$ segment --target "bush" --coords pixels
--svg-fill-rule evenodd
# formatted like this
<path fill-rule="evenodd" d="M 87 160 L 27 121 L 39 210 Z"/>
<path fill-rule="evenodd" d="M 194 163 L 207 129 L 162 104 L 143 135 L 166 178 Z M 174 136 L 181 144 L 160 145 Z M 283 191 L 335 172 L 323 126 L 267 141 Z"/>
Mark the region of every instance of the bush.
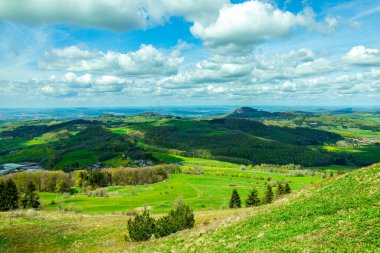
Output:
<path fill-rule="evenodd" d="M 159 219 L 156 223 L 156 231 L 155 235 L 158 237 L 163 237 L 168 235 L 182 230 L 187 229 L 193 228 L 195 223 L 193 211 L 191 210 L 189 206 L 180 203 L 176 209 L 171 211 L 165 216 Z"/>
<path fill-rule="evenodd" d="M 128 224 L 129 236 L 132 241 L 145 241 L 150 239 L 153 235 L 157 237 L 163 237 L 182 230 L 187 229 L 193 228 L 195 221 L 193 212 L 190 207 L 180 202 L 176 209 L 172 210 L 166 215 L 156 221 L 150 217 L 149 212 L 146 208 L 141 215 L 136 215 L 134 219 L 128 220 Z"/>
<path fill-rule="evenodd" d="M 286 183 L 284 189 L 284 193 L 287 194 L 291 193 L 291 189 L 288 183 Z"/>
<path fill-rule="evenodd" d="M 108 194 L 106 190 L 104 189 L 98 189 L 93 191 L 87 192 L 87 196 L 90 197 L 108 197 Z"/>
<path fill-rule="evenodd" d="M 129 235 L 132 241 L 146 241 L 150 239 L 155 232 L 155 221 L 154 219 L 150 217 L 149 211 L 145 209 L 141 215 L 136 215 L 134 219 L 130 219 L 127 224 L 128 226 Z"/>

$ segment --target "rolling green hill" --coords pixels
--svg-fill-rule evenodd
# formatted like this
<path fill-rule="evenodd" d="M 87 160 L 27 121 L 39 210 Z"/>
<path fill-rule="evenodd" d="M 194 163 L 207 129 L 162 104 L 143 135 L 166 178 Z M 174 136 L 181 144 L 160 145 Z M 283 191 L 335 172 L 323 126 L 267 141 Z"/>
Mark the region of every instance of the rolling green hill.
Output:
<path fill-rule="evenodd" d="M 366 168 L 360 169 L 316 183 L 277 200 L 274 203 L 257 207 L 237 209 L 219 209 L 195 212 L 196 223 L 194 228 L 160 239 L 155 239 L 141 243 L 126 241 L 128 215 L 117 213 L 96 213 L 92 214 L 58 211 L 17 211 L 0 213 L 0 252 L 203 252 L 378 252 L 380 244 L 380 163 Z M 243 198 L 246 193 L 247 187 L 236 187 Z M 94 205 L 102 199 L 94 197 L 94 201 L 86 204 Z M 112 201 L 113 197 L 104 199 L 103 206 L 107 206 L 106 202 Z M 110 194 L 121 189 L 110 187 Z M 141 189 L 136 192 L 146 197 Z M 126 202 L 118 206 L 129 206 Z M 206 188 L 209 194 L 214 192 Z M 121 192 L 127 196 L 129 192 Z M 153 188 L 161 185 L 152 185 Z M 154 213 L 154 217 L 160 217 Z"/>
<path fill-rule="evenodd" d="M 161 115 L 154 113 L 144 113 L 133 116 L 104 115 L 97 117 L 70 121 L 58 120 L 38 120 L 3 124 L 0 128 L 0 163 L 35 162 L 48 169 L 62 169 L 66 171 L 91 167 L 95 163 L 105 166 L 117 166 L 133 165 L 133 161 L 142 159 L 155 161 L 150 153 L 157 151 L 185 156 L 218 160 L 242 164 L 257 164 L 266 163 L 283 165 L 293 163 L 308 167 L 334 165 L 364 166 L 380 161 L 377 157 L 380 147 L 374 145 L 362 152 L 338 152 L 332 149 L 326 149 L 326 144 L 333 145 L 349 132 L 354 134 L 353 126 L 360 127 L 360 133 L 374 137 L 379 123 L 364 119 L 351 118 L 347 116 L 332 116 L 298 112 L 290 113 L 272 113 L 244 107 L 225 117 L 204 120 Z"/>
<path fill-rule="evenodd" d="M 162 239 L 138 245 L 135 251 L 148 252 L 154 251 L 163 252 L 378 252 L 380 244 L 380 163 L 369 167 L 357 170 L 335 178 L 324 181 L 299 192 L 293 194 L 287 198 L 281 199 L 272 204 L 250 209 L 240 210 L 242 219 L 238 216 L 213 225 L 211 220 L 209 225 L 191 230 Z M 251 213 L 248 218 L 244 218 L 246 211 Z"/>

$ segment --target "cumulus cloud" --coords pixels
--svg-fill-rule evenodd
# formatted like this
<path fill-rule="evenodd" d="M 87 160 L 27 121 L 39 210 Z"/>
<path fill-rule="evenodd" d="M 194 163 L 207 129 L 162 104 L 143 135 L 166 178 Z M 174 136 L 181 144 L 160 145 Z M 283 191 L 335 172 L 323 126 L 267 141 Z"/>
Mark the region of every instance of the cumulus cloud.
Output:
<path fill-rule="evenodd" d="M 357 47 L 353 47 L 343 58 L 343 61 L 347 63 L 352 65 L 367 66 L 376 65 L 380 65 L 380 50 L 376 49 L 367 48 L 364 46 L 355 46 Z"/>
<path fill-rule="evenodd" d="M 136 51 L 125 53 L 110 51 L 106 52 L 83 50 L 75 46 L 73 46 L 61 49 L 55 49 L 46 55 L 46 59 L 39 62 L 39 68 L 47 70 L 63 70 L 75 72 L 83 71 L 104 74 L 109 74 L 127 76 L 145 76 L 166 75 L 175 74 L 183 59 L 180 55 L 179 51 L 175 50 L 168 52 L 166 50 L 158 49 L 150 45 L 141 45 L 141 47 Z"/>
<path fill-rule="evenodd" d="M 28 82 L 40 88 L 41 93 L 46 96 L 61 97 L 70 97 L 87 96 L 91 96 L 102 93 L 116 93 L 120 92 L 127 87 L 131 85 L 132 81 L 127 79 L 109 75 L 105 75 L 95 76 L 88 73 L 82 75 L 78 75 L 74 73 L 70 72 L 60 76 L 53 75 L 47 78 L 38 78 L 32 79 Z"/>
<path fill-rule="evenodd" d="M 117 0 L 112 1 L 104 0 L 68 0 L 64 1 L 56 0 L 21 0 L 17 1 L 7 0 L 0 1 L 0 18 L 15 21 L 19 21 L 29 23 L 70 23 L 80 25 L 111 28 L 120 30 L 125 29 L 140 28 L 145 27 L 146 23 L 144 9 L 138 0 L 127 0 L 129 1 Z"/>
<path fill-rule="evenodd" d="M 327 74 L 333 72 L 336 68 L 333 63 L 324 58 L 320 58 L 318 53 L 313 52 L 312 50 L 303 48 L 299 50 L 293 50 L 286 53 L 270 55 L 266 54 L 248 54 L 244 56 L 230 56 L 214 55 L 193 65 L 189 66 L 176 74 L 163 79 L 158 83 L 164 87 L 173 89 L 174 88 L 179 89 L 200 86 L 204 84 L 214 84 L 227 83 L 234 86 L 243 85 L 252 85 L 266 83 L 276 84 L 289 80 L 315 76 Z"/>
<path fill-rule="evenodd" d="M 45 24 L 64 23 L 69 23 L 77 25 L 86 26 L 107 28 L 117 30 L 126 30 L 142 28 L 164 22 L 171 16 L 182 16 L 191 21 L 195 19 L 204 22 L 210 19 L 227 0 L 212 0 L 208 1 L 198 0 L 180 0 L 176 1 L 168 0 L 82 0 L 68 0 L 64 1 L 58 0 L 20 0 L 16 1 L 10 0 L 2 0 L 0 3 L 0 19 L 29 23 L 41 23 Z"/>
<path fill-rule="evenodd" d="M 256 45 L 270 39 L 276 39 L 285 37 L 291 34 L 294 29 L 298 27 L 305 27 L 311 30 L 318 30 L 320 31 L 337 26 L 338 20 L 331 17 L 326 18 L 326 23 L 322 24 L 316 23 L 314 12 L 310 9 L 306 9 L 298 14 L 294 14 L 288 11 L 284 11 L 279 9 L 270 3 L 259 1 L 249 1 L 238 4 L 232 4 L 226 5 L 220 10 L 218 18 L 209 25 L 205 25 L 200 22 L 195 21 L 194 25 L 190 28 L 193 35 L 203 40 L 206 46 L 217 50 L 228 51 L 239 51 L 249 49 L 251 45 Z"/>

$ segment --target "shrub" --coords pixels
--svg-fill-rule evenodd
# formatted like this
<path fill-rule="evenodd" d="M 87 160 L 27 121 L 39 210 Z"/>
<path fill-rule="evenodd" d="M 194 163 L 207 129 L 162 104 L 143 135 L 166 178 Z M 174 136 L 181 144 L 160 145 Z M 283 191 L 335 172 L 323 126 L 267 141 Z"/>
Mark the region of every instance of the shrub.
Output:
<path fill-rule="evenodd" d="M 280 182 L 277 187 L 276 195 L 279 196 L 284 195 L 285 193 L 285 188 Z"/>
<path fill-rule="evenodd" d="M 88 192 L 87 191 L 87 196 L 90 197 L 108 197 L 108 194 L 106 190 L 104 189 L 99 189 L 97 190 L 92 191 Z"/>
<path fill-rule="evenodd" d="M 176 209 L 171 211 L 165 216 L 159 219 L 156 223 L 156 231 L 155 235 L 158 237 L 163 237 L 168 235 L 182 230 L 187 229 L 193 228 L 195 223 L 193 211 L 191 210 L 189 206 L 180 203 Z"/>
<path fill-rule="evenodd" d="M 196 167 L 182 167 L 182 172 L 183 174 L 187 174 L 200 175 L 204 173 L 202 168 Z"/>
<path fill-rule="evenodd" d="M 241 208 L 241 200 L 239 195 L 236 189 L 234 189 L 232 193 L 232 195 L 229 203 L 229 207 L 232 208 Z"/>
<path fill-rule="evenodd" d="M 287 194 L 291 193 L 291 189 L 288 183 L 286 183 L 284 189 L 284 193 Z"/>
<path fill-rule="evenodd" d="M 142 214 L 140 214 L 136 215 L 134 219 L 129 219 L 127 224 L 128 226 L 129 235 L 132 241 L 146 241 L 150 239 L 155 232 L 155 221 L 154 219 L 150 217 L 149 211 L 145 209 Z"/>

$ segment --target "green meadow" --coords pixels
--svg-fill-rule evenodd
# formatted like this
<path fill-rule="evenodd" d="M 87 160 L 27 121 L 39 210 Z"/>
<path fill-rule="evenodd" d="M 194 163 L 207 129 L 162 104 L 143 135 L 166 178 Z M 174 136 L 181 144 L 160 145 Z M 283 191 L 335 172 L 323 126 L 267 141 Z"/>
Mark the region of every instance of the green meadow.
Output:
<path fill-rule="evenodd" d="M 243 200 L 244 201 L 250 190 L 255 187 L 261 195 L 267 183 L 271 181 L 288 182 L 293 190 L 298 190 L 306 187 L 323 179 L 316 176 L 304 176 L 300 177 L 288 176 L 284 174 L 255 171 L 242 171 L 238 169 L 236 165 L 225 163 L 224 167 L 219 165 L 223 162 L 192 158 L 186 158 L 185 166 L 204 165 L 209 165 L 202 167 L 206 173 L 200 175 L 184 174 L 171 174 L 169 179 L 163 182 L 148 185 L 126 186 L 111 186 L 103 189 L 106 190 L 108 197 L 89 197 L 83 193 L 70 196 L 56 193 L 40 193 L 43 209 L 48 210 L 58 210 L 58 202 L 66 208 L 86 213 L 106 213 L 129 212 L 141 209 L 145 207 L 149 208 L 154 213 L 163 213 L 168 211 L 175 206 L 176 201 L 180 198 L 196 210 L 207 210 L 224 209 L 228 208 L 228 202 L 233 189 L 237 188 Z"/>
<path fill-rule="evenodd" d="M 42 203 L 44 210 L 58 210 L 59 206 L 63 207 L 84 213 L 119 213 L 132 212 L 147 207 L 154 213 L 164 213 L 170 210 L 174 206 L 178 199 L 182 199 L 196 210 L 209 210 L 226 209 L 232 190 L 236 187 L 244 201 L 249 192 L 252 188 L 256 188 L 261 195 L 264 191 L 266 184 L 272 181 L 284 182 L 288 182 L 293 190 L 299 190 L 319 181 L 323 179 L 319 176 L 292 176 L 282 173 L 273 173 L 257 170 L 241 170 L 240 165 L 220 161 L 197 158 L 191 158 L 155 152 L 152 155 L 162 160 L 179 163 L 184 168 L 199 168 L 204 173 L 199 175 L 187 174 L 171 174 L 168 180 L 159 183 L 147 185 L 125 186 L 112 186 L 104 188 L 107 193 L 108 197 L 89 197 L 84 193 L 79 193 L 75 195 L 71 195 L 54 193 L 40 193 Z"/>

